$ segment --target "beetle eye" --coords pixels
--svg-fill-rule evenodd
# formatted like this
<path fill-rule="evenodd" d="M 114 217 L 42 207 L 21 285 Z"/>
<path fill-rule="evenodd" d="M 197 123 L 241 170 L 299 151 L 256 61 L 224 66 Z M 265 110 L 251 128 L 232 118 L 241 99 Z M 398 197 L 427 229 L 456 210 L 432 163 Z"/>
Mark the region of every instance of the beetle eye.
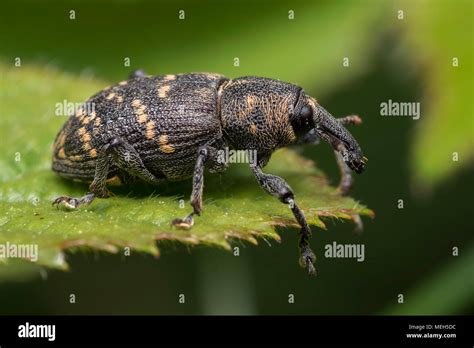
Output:
<path fill-rule="evenodd" d="M 292 117 L 292 122 L 291 122 L 293 129 L 297 136 L 305 134 L 313 128 L 315 127 L 314 123 L 312 107 L 305 105 L 299 110 L 299 112 Z"/>
<path fill-rule="evenodd" d="M 303 125 L 308 125 L 313 122 L 312 115 L 312 109 L 308 106 L 304 105 L 306 106 L 303 106 L 300 112 L 299 116 Z"/>

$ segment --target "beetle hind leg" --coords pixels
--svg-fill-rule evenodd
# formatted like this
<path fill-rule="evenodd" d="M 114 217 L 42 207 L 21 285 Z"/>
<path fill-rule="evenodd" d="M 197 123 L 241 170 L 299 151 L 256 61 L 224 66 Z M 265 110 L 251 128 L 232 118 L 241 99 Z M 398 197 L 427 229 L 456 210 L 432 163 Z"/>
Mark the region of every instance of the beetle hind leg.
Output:
<path fill-rule="evenodd" d="M 195 166 L 194 170 L 193 179 L 193 185 L 191 197 L 191 204 L 194 210 L 184 218 L 177 218 L 172 221 L 172 225 L 179 228 L 188 229 L 192 227 L 194 223 L 193 216 L 196 215 L 200 215 L 202 208 L 202 200 L 204 180 L 204 169 L 205 163 L 209 156 L 209 149 L 205 147 L 199 149 L 198 155 Z"/>
<path fill-rule="evenodd" d="M 155 184 L 163 181 L 151 173 L 144 165 L 137 151 L 129 144 L 121 138 L 115 137 L 110 142 L 103 146 L 99 152 L 96 162 L 96 167 L 93 182 L 89 185 L 90 192 L 80 198 L 76 198 L 65 196 L 58 197 L 53 201 L 53 205 L 59 206 L 61 203 L 72 210 L 82 205 L 89 205 L 96 197 L 103 198 L 109 198 L 112 194 L 106 187 L 109 169 L 112 164 L 129 174 L 133 177 L 137 177 L 149 183 Z"/>

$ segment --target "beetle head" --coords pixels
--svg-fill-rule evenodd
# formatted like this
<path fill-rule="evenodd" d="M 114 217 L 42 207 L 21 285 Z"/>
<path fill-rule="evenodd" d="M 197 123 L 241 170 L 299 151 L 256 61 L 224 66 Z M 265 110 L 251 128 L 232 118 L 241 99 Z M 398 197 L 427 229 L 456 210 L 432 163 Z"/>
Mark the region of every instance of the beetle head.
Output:
<path fill-rule="evenodd" d="M 310 134 L 317 134 L 318 137 L 331 144 L 334 149 L 341 154 L 346 164 L 355 172 L 360 173 L 363 171 L 367 160 L 363 155 L 362 151 L 358 143 L 345 127 L 327 111 L 317 103 L 315 99 L 301 92 L 291 116 L 291 123 L 297 137 L 306 137 Z"/>

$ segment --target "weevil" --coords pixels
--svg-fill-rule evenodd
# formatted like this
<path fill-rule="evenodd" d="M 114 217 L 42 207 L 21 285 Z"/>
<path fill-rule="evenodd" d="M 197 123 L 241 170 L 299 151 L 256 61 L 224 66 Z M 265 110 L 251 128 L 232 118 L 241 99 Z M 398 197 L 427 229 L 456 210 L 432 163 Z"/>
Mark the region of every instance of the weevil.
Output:
<path fill-rule="evenodd" d="M 358 143 L 343 125 L 360 123 L 361 119 L 354 115 L 336 119 L 299 86 L 278 80 L 251 76 L 232 79 L 214 73 L 195 73 L 155 76 L 148 76 L 142 71 L 136 71 L 129 78 L 94 95 L 65 122 L 54 143 L 52 169 L 62 177 L 89 183 L 90 192 L 79 198 L 61 196 L 54 200 L 53 205 L 63 204 L 71 209 L 90 204 L 96 197 L 105 198 L 110 196 L 106 184 L 129 183 L 139 179 L 154 184 L 167 180 L 181 180 L 192 177 L 191 212 L 187 217 L 174 219 L 171 224 L 179 228 L 190 228 L 194 223 L 193 216 L 202 214 L 204 168 L 213 174 L 225 171 L 229 164 L 218 157 L 218 153 L 226 148 L 256 152 L 257 158 L 249 167 L 263 190 L 288 205 L 301 228 L 299 236 L 300 265 L 306 268 L 310 274 L 315 274 L 314 262 L 316 258 L 309 244 L 311 231 L 303 212 L 296 203 L 293 191 L 283 178 L 262 171 L 276 149 L 295 144 L 316 144 L 321 139 L 332 145 L 342 174 L 339 189 L 344 195 L 352 184 L 351 170 L 361 174 L 367 161 Z"/>

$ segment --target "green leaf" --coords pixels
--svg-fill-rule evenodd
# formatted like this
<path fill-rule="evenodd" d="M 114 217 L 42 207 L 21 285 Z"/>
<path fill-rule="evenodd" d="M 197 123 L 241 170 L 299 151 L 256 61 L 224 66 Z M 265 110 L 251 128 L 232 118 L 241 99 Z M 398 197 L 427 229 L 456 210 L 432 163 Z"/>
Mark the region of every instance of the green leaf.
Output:
<path fill-rule="evenodd" d="M 416 133 L 411 161 L 417 185 L 426 188 L 430 188 L 474 159 L 474 125 L 472 101 L 474 96 L 472 87 L 473 49 L 472 38 L 473 2 L 460 0 L 462 1 L 401 1 L 400 5 L 405 11 L 406 19 L 398 23 L 404 28 L 403 33 L 413 57 L 422 65 L 426 88 L 421 108 L 421 121 Z M 453 161 L 453 153 L 457 153 L 458 159 Z M 453 66 L 454 59 L 458 59 L 458 66 Z"/>
<path fill-rule="evenodd" d="M 108 199 L 97 199 L 90 206 L 73 211 L 53 208 L 50 202 L 59 195 L 82 196 L 87 190 L 87 186 L 59 178 L 50 170 L 52 141 L 66 117 L 55 116 L 55 105 L 65 100 L 80 102 L 107 85 L 101 81 L 73 76 L 52 69 L 26 66 L 8 69 L 5 64 L 0 64 L 1 79 L 9 88 L 2 88 L 0 96 L 1 113 L 0 136 L 2 140 L 0 188 L 0 244 L 38 244 L 39 255 L 38 264 L 58 268 L 67 268 L 62 251 L 67 249 L 84 246 L 116 253 L 126 246 L 138 251 L 159 255 L 156 241 L 173 240 L 193 244 L 205 244 L 229 249 L 231 239 L 241 239 L 257 245 L 257 239 L 281 240 L 274 226 L 297 226 L 289 208 L 265 193 L 258 186 L 246 164 L 235 165 L 223 175 L 205 175 L 204 210 L 191 230 L 185 231 L 171 228 L 171 219 L 184 216 L 192 210 L 187 202 L 191 187 L 190 180 L 157 186 L 137 185 L 112 189 L 117 195 Z M 265 170 L 284 177 L 295 190 L 297 200 L 313 227 L 326 228 L 321 218 L 355 220 L 360 215 L 373 216 L 372 211 L 350 198 L 340 196 L 329 186 L 323 174 L 312 164 L 287 148 L 276 153 Z M 179 199 L 186 199 L 185 209 L 179 207 Z"/>

